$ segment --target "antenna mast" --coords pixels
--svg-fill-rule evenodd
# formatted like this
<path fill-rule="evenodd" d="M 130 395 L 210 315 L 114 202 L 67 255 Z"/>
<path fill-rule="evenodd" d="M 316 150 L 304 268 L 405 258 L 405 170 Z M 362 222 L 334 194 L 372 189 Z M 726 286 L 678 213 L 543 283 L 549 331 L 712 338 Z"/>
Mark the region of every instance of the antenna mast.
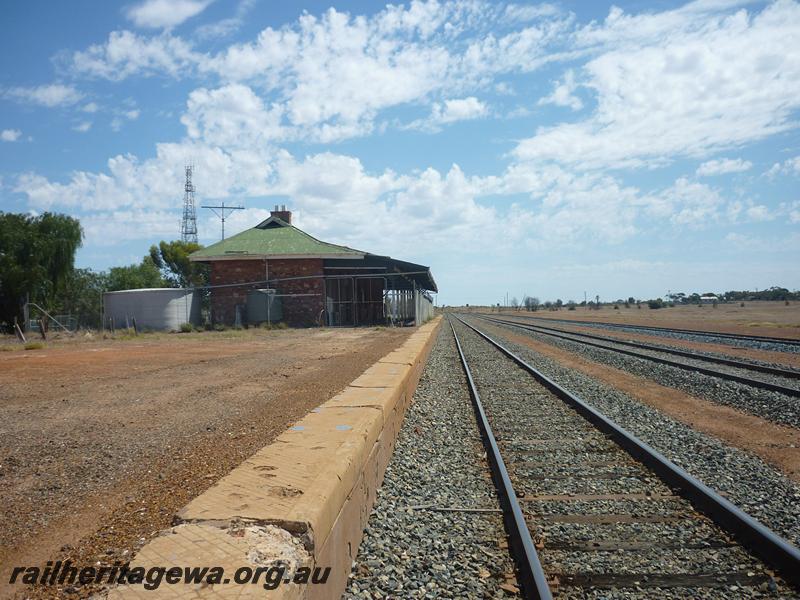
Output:
<path fill-rule="evenodd" d="M 216 206 L 203 205 L 202 208 L 210 209 L 215 215 L 221 219 L 222 233 L 222 240 L 226 239 L 225 238 L 225 221 L 227 216 L 226 211 L 242 210 L 246 207 L 240 205 L 236 206 L 226 206 L 224 200 L 220 205 Z M 216 212 L 219 210 L 221 212 Z"/>
<path fill-rule="evenodd" d="M 183 215 L 181 227 L 181 240 L 185 243 L 198 243 L 196 213 L 194 193 L 195 189 L 192 182 L 193 164 L 185 165 L 185 190 L 183 208 Z"/>

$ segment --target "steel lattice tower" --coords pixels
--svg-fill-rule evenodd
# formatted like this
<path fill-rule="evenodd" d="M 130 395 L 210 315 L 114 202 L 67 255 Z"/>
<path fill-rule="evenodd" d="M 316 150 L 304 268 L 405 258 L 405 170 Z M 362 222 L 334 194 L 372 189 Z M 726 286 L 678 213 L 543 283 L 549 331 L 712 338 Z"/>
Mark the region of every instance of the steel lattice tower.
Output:
<path fill-rule="evenodd" d="M 196 213 L 195 200 L 194 195 L 195 189 L 192 182 L 193 165 L 187 165 L 185 168 L 185 190 L 183 208 L 183 214 L 181 228 L 181 240 L 186 243 L 198 243 Z"/>

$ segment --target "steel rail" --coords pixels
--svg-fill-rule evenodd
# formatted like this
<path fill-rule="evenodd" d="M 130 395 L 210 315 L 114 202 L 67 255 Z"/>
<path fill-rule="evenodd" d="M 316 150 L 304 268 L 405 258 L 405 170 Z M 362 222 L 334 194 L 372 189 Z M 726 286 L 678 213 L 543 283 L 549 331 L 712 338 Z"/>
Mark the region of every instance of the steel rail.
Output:
<path fill-rule="evenodd" d="M 663 455 L 639 439 L 578 397 L 552 380 L 500 343 L 459 317 L 455 318 L 510 358 L 535 378 L 545 387 L 572 407 L 582 416 L 611 438 L 634 458 L 648 467 L 667 484 L 679 490 L 680 495 L 691 501 L 694 506 L 735 537 L 769 565 L 780 571 L 783 578 L 796 586 L 800 585 L 800 550 L 710 488 L 673 463 Z"/>
<path fill-rule="evenodd" d="M 526 598 L 542 600 L 552 600 L 552 595 L 521 508 L 518 501 L 506 467 L 484 409 L 464 353 L 452 322 L 448 319 L 468 383 L 474 410 L 491 469 L 491 473 L 502 504 L 504 517 L 520 579 L 522 590 Z"/>
<path fill-rule="evenodd" d="M 592 321 L 580 321 L 568 319 L 554 319 L 524 315 L 519 315 L 520 318 L 530 319 L 540 321 L 556 321 L 566 323 L 586 324 L 612 328 L 626 328 L 640 330 L 647 330 L 661 332 L 667 332 L 682 333 L 700 336 L 711 337 L 715 337 L 738 340 L 763 342 L 780 344 L 792 346 L 800 346 L 800 340 L 792 338 L 750 335 L 687 329 L 617 323 L 612 323 Z M 473 313 L 476 314 L 486 314 L 484 313 Z"/>
<path fill-rule="evenodd" d="M 800 397 L 800 389 L 793 388 L 781 385 L 704 367 L 683 363 L 665 358 L 657 357 L 634 351 L 611 347 L 586 340 L 576 339 L 569 335 L 582 335 L 574 334 L 565 335 L 548 330 L 539 326 L 498 320 L 483 316 L 477 318 L 492 322 L 500 323 L 577 343 L 650 361 L 682 369 L 728 380 L 754 387 L 795 397 Z"/>
<path fill-rule="evenodd" d="M 675 348 L 667 348 L 655 345 L 619 339 L 582 332 L 575 332 L 539 325 L 528 325 L 495 317 L 481 317 L 491 320 L 508 324 L 520 325 L 524 327 L 535 327 L 540 329 L 598 340 L 631 347 L 677 355 L 692 359 L 721 364 L 746 370 L 750 370 L 793 379 L 800 379 L 800 371 L 775 367 L 715 356 L 709 356 Z"/>

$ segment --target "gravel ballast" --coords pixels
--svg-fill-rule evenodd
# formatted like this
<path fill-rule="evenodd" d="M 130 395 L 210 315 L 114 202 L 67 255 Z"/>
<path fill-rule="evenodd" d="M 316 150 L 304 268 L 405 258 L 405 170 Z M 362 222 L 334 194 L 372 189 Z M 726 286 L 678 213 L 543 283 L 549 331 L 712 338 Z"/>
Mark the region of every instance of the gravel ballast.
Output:
<path fill-rule="evenodd" d="M 696 348 L 688 349 L 675 344 L 676 341 L 690 341 L 675 337 L 665 339 L 657 343 L 650 341 L 645 342 L 637 340 L 631 340 L 605 335 L 603 331 L 596 331 L 591 334 L 581 331 L 575 331 L 558 327 L 550 327 L 544 324 L 520 321 L 511 320 L 527 326 L 552 329 L 557 333 L 575 336 L 579 338 L 589 335 L 598 336 L 594 338 L 586 338 L 595 343 L 608 344 L 617 344 L 626 349 L 646 353 L 663 351 L 667 356 L 672 352 L 689 352 L 701 359 L 703 357 L 733 360 L 749 365 L 777 368 L 800 374 L 800 370 L 787 366 L 786 364 L 733 356 L 729 354 L 707 350 L 701 350 Z M 786 378 L 776 374 L 772 374 L 777 378 L 774 382 L 792 387 L 792 377 Z M 630 341 L 652 347 L 652 349 L 626 347 L 621 343 Z M 710 368 L 722 367 L 719 369 L 724 371 L 724 365 L 710 361 L 705 361 L 711 363 Z M 750 374 L 746 370 L 743 375 L 758 377 L 758 371 L 753 370 Z"/>
<path fill-rule="evenodd" d="M 726 598 L 771 596 L 776 592 L 793 598 L 792 591 L 771 580 L 769 570 L 705 517 L 700 517 L 688 503 L 622 450 L 610 448 L 607 438 L 507 358 L 465 327 L 457 324 L 457 330 L 516 489 L 540 547 L 539 555 L 546 573 L 563 583 L 558 596 L 573 597 L 677 598 L 682 597 Z M 616 589 L 595 590 L 591 584 L 570 584 L 571 577 L 584 578 L 593 574 L 629 582 Z M 709 583 L 692 587 L 680 578 L 697 581 L 694 577 L 707 577 Z M 639 544 L 625 552 L 616 544 Z M 606 551 L 595 548 L 597 542 L 611 545 Z M 512 351 L 523 352 L 509 344 Z"/>
<path fill-rule="evenodd" d="M 491 323 L 492 326 L 529 336 L 533 339 L 599 363 L 623 370 L 636 375 L 650 379 L 662 385 L 679 389 L 692 395 L 760 417 L 779 424 L 800 428 L 800 399 L 782 394 L 707 375 L 653 362 L 648 360 L 620 354 L 611 350 L 606 350 L 588 346 L 579 342 L 560 339 L 549 335 L 498 323 Z M 486 327 L 488 322 L 478 319 L 471 322 L 478 327 Z M 714 365 L 713 369 L 724 370 L 723 365 Z M 670 358 L 689 363 L 689 359 Z M 783 379 L 775 378 L 776 382 L 784 383 Z M 762 374 L 761 379 L 770 379 Z"/>
<path fill-rule="evenodd" d="M 574 320 L 544 318 L 546 319 L 532 319 L 531 323 L 539 322 L 540 323 L 553 322 L 602 330 L 635 333 L 645 333 L 649 335 L 654 335 L 670 339 L 691 341 L 722 344 L 749 349 L 795 353 L 800 353 L 800 345 L 794 344 L 789 344 L 773 341 L 720 336 L 715 336 L 713 332 L 698 334 L 683 332 L 669 331 L 662 328 L 630 327 Z"/>
<path fill-rule="evenodd" d="M 715 438 L 694 430 L 687 426 L 611 387 L 572 369 L 566 368 L 554 361 L 507 339 L 502 339 L 505 345 L 547 376 L 577 395 L 703 482 L 724 495 L 735 504 L 768 527 L 795 545 L 800 545 L 800 486 L 792 482 L 775 469 L 751 453 L 726 445 Z M 483 328 L 481 321 L 471 320 L 477 327 Z M 495 327 L 493 334 L 503 329 Z"/>
<path fill-rule="evenodd" d="M 502 516 L 486 463 L 466 383 L 449 326 L 443 324 L 406 417 L 355 561 L 344 598 L 514 598 L 513 564 L 508 552 Z M 479 509 L 483 512 L 471 512 L 462 509 Z"/>

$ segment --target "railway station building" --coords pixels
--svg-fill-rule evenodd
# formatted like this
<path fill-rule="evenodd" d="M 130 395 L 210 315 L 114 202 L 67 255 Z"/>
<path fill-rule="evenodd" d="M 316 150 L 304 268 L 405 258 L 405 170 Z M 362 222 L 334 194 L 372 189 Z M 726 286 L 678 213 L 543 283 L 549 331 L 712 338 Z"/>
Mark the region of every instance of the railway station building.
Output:
<path fill-rule="evenodd" d="M 283 321 L 292 326 L 354 326 L 384 324 L 414 325 L 423 323 L 434 315 L 431 293 L 438 291 L 429 267 L 318 240 L 292 225 L 292 213 L 284 207 L 276 206 L 267 219 L 252 228 L 193 253 L 189 260 L 210 264 L 211 322 L 228 325 Z"/>

